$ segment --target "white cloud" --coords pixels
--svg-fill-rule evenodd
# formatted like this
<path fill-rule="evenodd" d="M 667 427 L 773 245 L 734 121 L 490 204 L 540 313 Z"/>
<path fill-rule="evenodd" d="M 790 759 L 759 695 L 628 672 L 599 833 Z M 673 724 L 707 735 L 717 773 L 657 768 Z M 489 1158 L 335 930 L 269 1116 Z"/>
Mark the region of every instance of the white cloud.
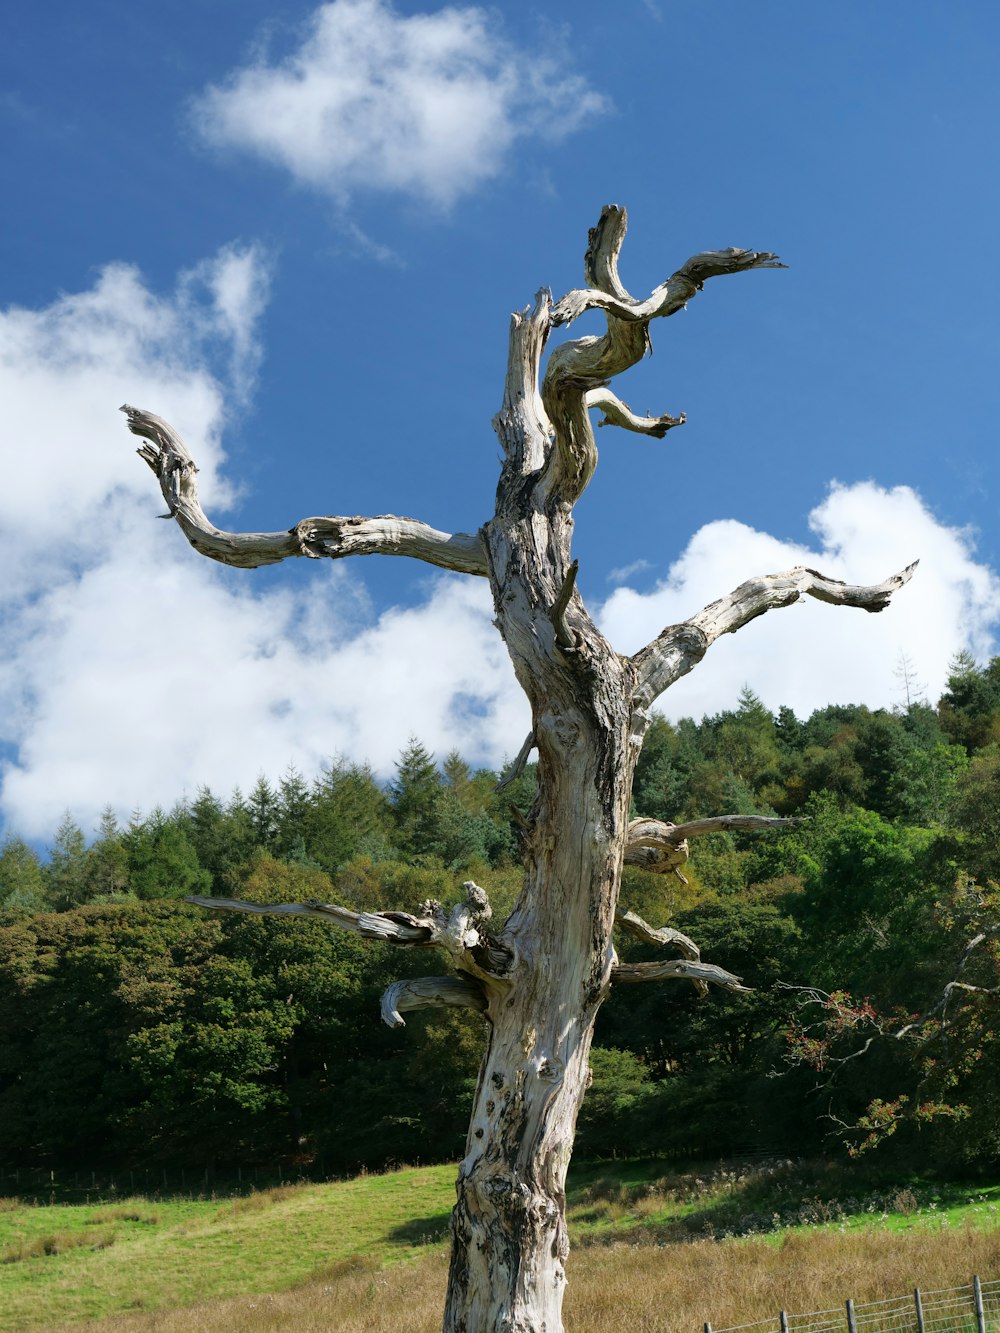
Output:
<path fill-rule="evenodd" d="M 0 508 L 0 740 L 11 757 L 0 775 L 0 813 L 28 837 L 48 837 L 67 807 L 89 831 L 107 802 L 122 812 L 168 803 L 206 783 L 222 794 L 294 763 L 308 774 L 338 752 L 388 773 L 410 733 L 441 755 L 454 747 L 475 762 L 494 763 L 517 750 L 528 727 L 527 710 L 492 620 L 486 582 L 432 574 L 417 605 L 373 614 L 353 565 L 312 565 L 295 584 L 255 586 L 250 575 L 195 558 L 176 528 L 153 521 L 159 498 L 114 408 L 123 397 L 158 410 L 195 442 L 209 512 L 226 503 L 219 432 L 224 400 L 249 384 L 259 354 L 254 329 L 266 292 L 266 266 L 257 252 L 229 250 L 181 278 L 173 295 L 156 296 L 133 268 L 112 266 L 84 293 L 62 297 L 46 309 L 0 311 L 0 448 L 6 461 Z M 830 701 L 897 702 L 900 687 L 892 672 L 903 650 L 934 697 L 955 650 L 989 653 L 1000 604 L 997 576 L 974 560 L 970 535 L 941 525 L 910 489 L 836 485 L 811 517 L 817 551 L 723 520 L 700 529 L 653 593 L 617 588 L 598 613 L 615 646 L 628 652 L 750 576 L 806 563 L 855 582 L 877 581 L 920 555 L 917 576 L 879 617 L 810 602 L 766 616 L 713 646 L 702 665 L 660 700 L 670 716 L 719 711 L 748 682 L 772 708 L 789 702 L 800 715 Z"/>
<path fill-rule="evenodd" d="M 291 760 L 308 773 L 336 753 L 369 760 L 386 774 L 411 732 L 442 754 L 456 746 L 472 758 L 497 758 L 518 748 L 527 728 L 525 709 L 491 619 L 486 584 L 442 577 L 428 582 L 423 603 L 373 618 L 362 589 L 342 566 L 311 567 L 298 589 L 257 592 L 246 574 L 196 559 L 175 528 L 154 521 L 160 498 L 115 408 L 123 397 L 164 414 L 197 446 L 201 485 L 211 512 L 232 498 L 219 475 L 222 402 L 246 390 L 260 355 L 254 328 L 266 295 L 267 267 L 257 251 L 227 250 L 181 277 L 172 296 L 155 296 L 132 267 L 109 266 L 89 291 L 60 298 L 45 310 L 0 310 L 0 448 L 6 461 L 0 507 L 0 741 L 11 756 L 0 774 L 0 812 L 8 825 L 33 838 L 49 836 L 66 808 L 89 830 L 106 802 L 120 810 L 168 804 L 206 782 L 225 794 L 264 771 L 277 776 Z"/>
<path fill-rule="evenodd" d="M 148 499 L 149 478 L 137 464 L 115 409 L 122 401 L 168 403 L 178 429 L 204 441 L 200 462 L 205 493 L 219 503 L 226 497 L 216 474 L 223 386 L 211 367 L 221 354 L 229 364 L 228 392 L 248 389 L 259 356 L 253 326 L 266 294 L 266 266 L 259 250 L 230 248 L 181 276 L 176 291 L 169 298 L 152 295 L 135 268 L 120 263 L 105 267 L 90 291 L 63 296 L 41 311 L 13 308 L 0 312 L 0 386 L 5 483 L 0 490 L 0 529 L 6 576 L 0 589 L 0 606 L 37 594 L 67 567 L 82 567 L 103 555 L 130 500 Z M 125 499 L 104 513 L 111 495 Z"/>
<path fill-rule="evenodd" d="M 712 646 L 702 664 L 661 697 L 658 707 L 671 718 L 715 712 L 732 705 L 741 687 L 747 683 L 772 710 L 786 703 L 801 717 L 830 702 L 861 702 L 886 708 L 900 703 L 900 683 L 893 673 L 904 652 L 934 701 L 942 690 L 951 656 L 965 647 L 981 658 L 995 650 L 992 634 L 1000 614 L 1000 581 L 991 569 L 976 562 L 971 534 L 939 523 L 914 491 L 904 486 L 886 490 L 868 481 L 850 486 L 834 484 L 826 500 L 810 514 L 810 525 L 817 537 L 817 550 L 784 541 L 732 520 L 720 520 L 700 529 L 657 588 L 645 595 L 626 588 L 616 590 L 601 609 L 600 624 L 618 649 L 632 653 L 667 625 L 681 621 L 752 576 L 804 565 L 852 583 L 877 583 L 919 558 L 921 562 L 913 578 L 878 616 L 808 600 L 768 614 Z"/>
<path fill-rule="evenodd" d="M 160 542 L 144 540 L 137 523 L 129 560 L 109 560 L 46 597 L 42 632 L 22 645 L 18 667 L 44 683 L 25 723 L 18 767 L 8 773 L 3 796 L 11 823 L 33 835 L 49 833 L 67 806 L 90 828 L 104 802 L 124 812 L 137 805 L 169 804 L 204 783 L 225 795 L 237 784 L 246 788 L 261 770 L 274 778 L 291 762 L 309 776 L 335 754 L 367 760 L 388 775 L 408 737 L 415 733 L 441 756 L 457 746 L 466 756 L 498 756 L 517 748 L 527 728 L 526 713 L 500 641 L 491 626 L 486 585 L 458 579 L 435 580 L 424 603 L 410 610 L 392 610 L 360 632 L 349 632 L 337 604 L 352 597 L 347 575 L 331 567 L 327 579 L 312 577 L 302 590 L 261 594 L 236 589 L 182 546 L 179 559 L 164 560 Z"/>
<path fill-rule="evenodd" d="M 499 173 L 515 141 L 528 135 L 557 140 L 575 131 L 586 118 L 606 110 L 608 101 L 588 88 L 583 79 L 533 51 L 519 50 L 503 37 L 494 14 L 474 7 L 447 7 L 436 12 L 403 16 L 386 0 L 334 0 L 313 12 L 300 47 L 283 59 L 271 61 L 265 54 L 203 93 L 193 105 L 194 124 L 209 144 L 251 152 L 287 169 L 299 182 L 343 201 L 357 190 L 373 189 L 411 196 L 445 207 Z"/>
<path fill-rule="evenodd" d="M 617 584 L 624 584 L 633 576 L 653 568 L 647 559 L 638 559 L 624 566 L 613 568 L 607 573 L 607 581 Z"/>

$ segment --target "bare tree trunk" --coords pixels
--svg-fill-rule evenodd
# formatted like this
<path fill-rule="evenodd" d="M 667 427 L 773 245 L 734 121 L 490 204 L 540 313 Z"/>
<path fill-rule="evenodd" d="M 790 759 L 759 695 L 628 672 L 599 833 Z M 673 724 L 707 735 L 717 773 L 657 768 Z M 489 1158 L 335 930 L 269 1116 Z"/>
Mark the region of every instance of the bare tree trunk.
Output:
<path fill-rule="evenodd" d="M 610 988 L 614 958 L 612 931 L 626 831 L 632 762 L 623 692 L 605 689 L 606 701 L 618 704 L 600 718 L 571 700 L 549 698 L 546 713 L 536 717 L 541 788 L 528 839 L 526 875 L 521 897 L 499 937 L 514 959 L 503 984 L 491 993 L 487 1012 L 492 1026 L 475 1099 L 466 1152 L 459 1169 L 445 1330 L 449 1333 L 474 1330 L 559 1330 L 568 1246 L 565 1219 L 565 1183 L 579 1109 L 588 1083 L 588 1056 L 596 1014 Z"/>
<path fill-rule="evenodd" d="M 566 1256 L 565 1183 L 580 1106 L 588 1083 L 588 1057 L 596 1014 L 614 983 L 687 977 L 703 993 L 707 982 L 740 991 L 740 979 L 701 961 L 696 944 L 675 930 L 654 928 L 617 906 L 623 861 L 679 875 L 690 837 L 722 825 L 743 827 L 785 822 L 728 816 L 679 826 L 627 818 L 635 765 L 657 695 L 698 663 L 716 637 L 803 596 L 879 612 L 913 567 L 875 586 L 850 587 L 805 568 L 756 578 L 660 635 L 632 658 L 618 655 L 598 631 L 579 597 L 571 551 L 574 505 L 594 473 L 598 456 L 588 411 L 599 407 L 607 424 L 660 439 L 684 417 L 635 415 L 608 387 L 608 381 L 637 361 L 648 348 L 648 321 L 681 310 L 711 276 L 780 265 L 772 254 L 730 249 L 696 255 L 644 300 L 632 299 L 618 278 L 617 257 L 625 231 L 625 210 L 608 206 L 590 237 L 585 260 L 586 287 L 554 303 L 541 291 L 533 308 L 513 317 L 503 406 L 494 423 L 504 454 L 494 517 L 476 534 L 447 534 L 411 518 L 309 518 L 280 533 L 233 534 L 215 529 L 199 507 L 192 456 L 166 421 L 129 407 L 129 428 L 149 441 L 139 452 L 156 474 L 170 512 L 197 551 L 227 563 L 249 567 L 301 555 L 403 554 L 491 581 L 497 625 L 531 705 L 532 728 L 515 768 L 537 747 L 539 787 L 525 839 L 523 888 L 509 920 L 493 932 L 485 893 L 472 883 L 450 915 L 429 901 L 419 917 L 400 912 L 358 913 L 319 902 L 260 906 L 228 900 L 191 899 L 212 908 L 318 916 L 367 938 L 445 951 L 459 975 L 396 982 L 383 996 L 383 1016 L 393 1027 L 403 1024 L 402 1011 L 429 1005 L 464 1005 L 486 1013 L 489 1033 L 457 1188 L 444 1333 L 560 1333 Z M 564 343 L 552 352 L 540 382 L 541 357 L 550 329 L 593 307 L 605 312 L 607 333 Z M 615 918 L 635 936 L 676 949 L 681 958 L 618 967 L 613 942 Z"/>

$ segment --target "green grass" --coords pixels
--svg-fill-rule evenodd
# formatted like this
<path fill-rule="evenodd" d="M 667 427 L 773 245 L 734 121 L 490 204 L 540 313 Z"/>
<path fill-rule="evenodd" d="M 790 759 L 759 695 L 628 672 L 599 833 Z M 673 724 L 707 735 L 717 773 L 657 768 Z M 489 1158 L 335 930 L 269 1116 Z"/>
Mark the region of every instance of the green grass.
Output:
<path fill-rule="evenodd" d="M 842 1231 L 873 1226 L 902 1232 L 917 1227 L 972 1226 L 995 1227 L 1000 1221 L 1000 1184 L 945 1183 L 917 1178 L 866 1177 L 859 1172 L 822 1164 L 775 1163 L 764 1166 L 701 1164 L 684 1171 L 663 1168 L 663 1162 L 613 1163 L 613 1172 L 590 1166 L 577 1174 L 570 1196 L 568 1215 L 575 1242 L 586 1244 L 644 1240 L 665 1243 L 703 1238 L 716 1239 L 763 1236 L 778 1242 L 791 1230 L 824 1228 Z"/>
<path fill-rule="evenodd" d="M 337 1183 L 289 1185 L 228 1199 L 185 1198 L 104 1200 L 82 1204 L 24 1204 L 0 1198 L 0 1332 L 64 1327 L 79 1320 L 182 1307 L 200 1301 L 281 1292 L 362 1269 L 368 1273 L 442 1249 L 454 1196 L 454 1166 L 449 1165 L 365 1176 Z M 993 1227 L 1000 1221 L 1000 1183 L 970 1187 L 911 1180 L 860 1183 L 859 1176 L 821 1166 L 774 1165 L 749 1169 L 708 1164 L 683 1170 L 661 1160 L 578 1165 L 571 1174 L 568 1213 L 572 1243 L 584 1247 L 762 1236 L 777 1243 L 796 1232 Z"/>
<path fill-rule="evenodd" d="M 0 1254 L 10 1256 L 0 1267 L 0 1330 L 25 1330 L 102 1317 L 115 1311 L 166 1309 L 205 1298 L 282 1291 L 363 1258 L 367 1265 L 408 1259 L 443 1237 L 454 1196 L 454 1166 L 445 1166 L 363 1177 L 337 1184 L 288 1186 L 227 1200 L 124 1200 L 86 1205 L 0 1206 Z M 47 1253 L 37 1242 L 54 1239 Z"/>

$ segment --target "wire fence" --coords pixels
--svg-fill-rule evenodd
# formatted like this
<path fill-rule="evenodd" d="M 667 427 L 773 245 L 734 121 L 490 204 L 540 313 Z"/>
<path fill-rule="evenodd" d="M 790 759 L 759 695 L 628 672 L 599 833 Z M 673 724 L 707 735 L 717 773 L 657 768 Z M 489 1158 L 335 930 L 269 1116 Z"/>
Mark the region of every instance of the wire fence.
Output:
<path fill-rule="evenodd" d="M 718 1330 L 707 1321 L 704 1325 L 704 1333 L 810 1333 L 989 1333 L 1000 1328 L 1000 1280 L 983 1282 L 976 1275 L 969 1285 L 932 1291 L 913 1290 L 913 1294 L 860 1304 L 848 1299 L 843 1306 L 800 1314 L 781 1311 L 775 1317 Z"/>

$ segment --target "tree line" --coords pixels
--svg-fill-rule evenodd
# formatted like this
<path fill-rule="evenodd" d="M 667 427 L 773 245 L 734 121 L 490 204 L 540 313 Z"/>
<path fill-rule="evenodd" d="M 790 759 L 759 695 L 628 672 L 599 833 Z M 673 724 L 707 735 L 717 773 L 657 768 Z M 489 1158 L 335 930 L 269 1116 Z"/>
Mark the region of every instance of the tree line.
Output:
<path fill-rule="evenodd" d="M 7 1164 L 285 1163 L 334 1171 L 459 1155 L 483 1036 L 477 1019 L 459 1011 L 412 1017 L 408 1033 L 391 1032 L 377 1023 L 378 997 L 389 981 L 431 965 L 419 953 L 391 954 L 312 921 L 207 914 L 180 901 L 189 893 L 273 902 L 318 899 L 369 911 L 455 898 L 468 877 L 487 887 L 496 912 L 508 910 L 520 886 L 519 837 L 535 791 L 532 767 L 498 792 L 496 772 L 473 770 L 456 752 L 439 765 L 418 741 L 409 743 L 387 785 L 362 765 L 336 763 L 311 782 L 292 770 L 223 799 L 207 789 L 167 811 L 136 812 L 123 828 L 109 810 L 92 840 L 67 816 L 44 859 L 14 836 L 0 850 L 0 1160 Z M 966 655 L 956 659 L 938 705 L 919 699 L 905 670 L 906 705 L 891 711 L 836 704 L 801 720 L 787 707 L 773 714 L 746 690 L 735 708 L 698 721 L 654 719 L 632 789 L 635 814 L 674 822 L 720 813 L 780 815 L 802 821 L 772 834 L 721 833 L 695 841 L 683 878 L 626 867 L 621 901 L 656 926 L 668 923 L 698 941 L 704 958 L 744 977 L 752 992 L 699 997 L 689 983 L 618 989 L 601 1011 L 577 1147 L 584 1154 L 687 1151 L 722 1153 L 753 1146 L 792 1152 L 871 1148 L 958 1165 L 995 1163 L 1000 1155 L 997 1016 L 1000 829 L 1000 658 L 982 667 Z M 622 958 L 642 960 L 643 944 L 621 941 Z"/>

